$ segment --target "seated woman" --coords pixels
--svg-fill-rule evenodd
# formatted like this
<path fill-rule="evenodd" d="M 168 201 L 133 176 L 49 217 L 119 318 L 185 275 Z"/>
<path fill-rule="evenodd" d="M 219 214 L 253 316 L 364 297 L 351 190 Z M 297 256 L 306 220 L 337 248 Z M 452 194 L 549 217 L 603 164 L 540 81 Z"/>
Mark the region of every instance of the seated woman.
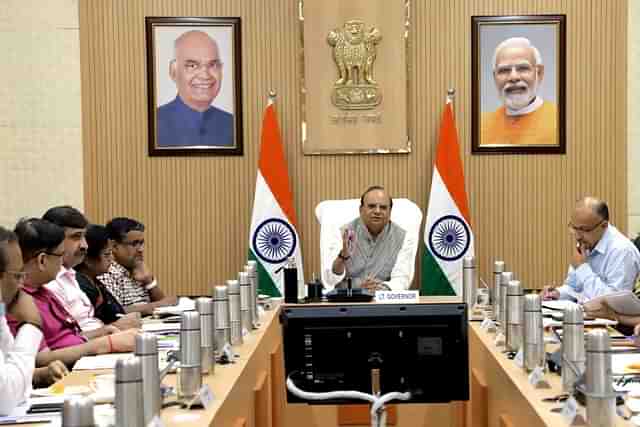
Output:
<path fill-rule="evenodd" d="M 110 324 L 125 316 L 126 312 L 122 306 L 117 300 L 97 277 L 107 272 L 113 260 L 112 249 L 112 243 L 109 239 L 105 226 L 93 224 L 88 226 L 85 237 L 88 245 L 87 252 L 84 261 L 76 267 L 77 275 L 77 279 L 81 289 L 85 292 L 95 309 L 95 316 L 106 324 Z M 133 322 L 137 321 L 134 316 L 129 315 Z M 131 327 L 139 327 L 139 320 L 137 325 L 132 323 Z"/>

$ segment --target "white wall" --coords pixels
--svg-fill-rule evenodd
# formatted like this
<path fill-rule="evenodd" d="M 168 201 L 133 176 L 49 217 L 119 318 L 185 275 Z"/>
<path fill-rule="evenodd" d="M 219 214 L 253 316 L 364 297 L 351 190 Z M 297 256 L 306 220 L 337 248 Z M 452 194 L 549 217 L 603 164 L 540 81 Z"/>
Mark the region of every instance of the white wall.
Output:
<path fill-rule="evenodd" d="M 12 227 L 18 218 L 24 216 L 41 216 L 48 207 L 60 204 L 69 204 L 83 209 L 83 187 L 81 126 L 79 28 L 77 0 L 2 0 L 0 7 L 0 51 L 2 59 L 0 86 L 0 225 Z"/>
<path fill-rule="evenodd" d="M 627 120 L 628 124 L 628 198 L 629 220 L 629 233 L 634 236 L 640 232 L 640 29 L 637 24 L 640 19 L 640 0 L 629 0 L 628 33 L 628 116 Z"/>

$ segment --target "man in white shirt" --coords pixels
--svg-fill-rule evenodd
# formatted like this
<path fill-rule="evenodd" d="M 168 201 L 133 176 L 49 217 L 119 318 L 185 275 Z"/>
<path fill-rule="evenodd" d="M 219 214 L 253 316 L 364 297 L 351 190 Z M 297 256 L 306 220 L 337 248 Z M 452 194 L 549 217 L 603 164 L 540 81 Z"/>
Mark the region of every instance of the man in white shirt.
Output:
<path fill-rule="evenodd" d="M 577 202 L 571 221 L 568 226 L 576 241 L 570 266 L 564 284 L 556 289 L 545 287 L 543 291 L 543 299 L 567 299 L 583 302 L 593 298 L 613 292 L 627 290 L 631 292 L 640 271 L 640 253 L 631 240 L 626 237 L 609 222 L 609 210 L 607 204 L 603 201 L 593 197 L 585 197 Z"/>
<path fill-rule="evenodd" d="M 351 279 L 353 288 L 362 288 L 370 291 L 381 290 L 408 290 L 411 267 L 415 263 L 410 240 L 405 230 L 390 221 L 391 211 L 393 204 L 392 199 L 386 192 L 382 186 L 372 186 L 365 191 L 361 198 L 359 218 L 343 226 L 329 245 L 328 258 L 322 260 L 324 286 L 329 290 L 335 287 L 345 288 L 347 280 Z"/>
<path fill-rule="evenodd" d="M 34 315 L 27 315 L 19 320 L 18 330 L 15 339 L 9 330 L 5 316 L 5 303 L 2 298 L 2 285 L 8 275 L 20 276 L 25 274 L 21 271 L 14 271 L 7 268 L 11 257 L 21 260 L 20 248 L 14 233 L 0 227 L 0 415 L 7 415 L 19 404 L 27 398 L 31 390 L 36 354 L 43 336 L 41 330 L 41 321 L 36 308 L 31 299 L 25 299 L 24 303 L 29 303 L 33 305 L 32 310 L 24 310 Z"/>
<path fill-rule="evenodd" d="M 123 318 L 112 324 L 105 326 L 102 321 L 94 316 L 94 308 L 90 300 L 80 287 L 76 279 L 76 273 L 74 268 L 84 260 L 88 246 L 85 237 L 88 221 L 81 212 L 70 206 L 60 206 L 49 209 L 43 216 L 43 218 L 63 228 L 65 233 L 63 264 L 55 279 L 44 286 L 55 295 L 65 308 L 76 320 L 87 337 L 93 338 L 126 329 L 140 327 L 139 321 L 132 317 Z"/>

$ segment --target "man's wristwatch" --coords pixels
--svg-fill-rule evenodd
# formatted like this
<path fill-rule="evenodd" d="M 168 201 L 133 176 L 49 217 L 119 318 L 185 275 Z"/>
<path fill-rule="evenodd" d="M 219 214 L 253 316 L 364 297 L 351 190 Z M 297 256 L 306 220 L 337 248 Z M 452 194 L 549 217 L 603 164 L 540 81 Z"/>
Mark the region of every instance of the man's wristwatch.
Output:
<path fill-rule="evenodd" d="M 342 252 L 339 252 L 338 256 L 341 260 L 345 261 L 351 258 L 349 257 L 351 256 L 346 256 L 346 257 L 342 255 Z"/>

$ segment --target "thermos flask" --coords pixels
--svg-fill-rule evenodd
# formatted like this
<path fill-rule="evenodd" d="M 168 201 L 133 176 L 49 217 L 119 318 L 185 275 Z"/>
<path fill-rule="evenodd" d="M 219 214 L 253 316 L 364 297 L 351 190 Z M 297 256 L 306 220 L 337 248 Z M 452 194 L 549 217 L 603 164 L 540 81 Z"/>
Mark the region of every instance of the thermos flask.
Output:
<path fill-rule="evenodd" d="M 229 307 L 230 340 L 231 345 L 239 345 L 243 343 L 241 311 L 240 290 L 239 284 L 237 280 L 227 280 Z"/>
<path fill-rule="evenodd" d="M 506 349 L 515 352 L 519 351 L 523 342 L 523 327 L 524 323 L 523 298 L 523 291 L 520 281 L 515 280 L 511 280 L 508 285 L 507 294 L 507 316 Z"/>
<path fill-rule="evenodd" d="M 584 324 L 584 320 L 582 308 L 578 304 L 571 303 L 564 309 L 563 325 L 562 348 L 562 378 L 563 390 L 572 394 L 576 382 L 584 372 L 585 368 Z"/>
<path fill-rule="evenodd" d="M 201 345 L 201 359 L 202 373 L 205 374 L 214 373 L 215 365 L 214 346 L 215 334 L 213 299 L 204 297 L 196 298 L 196 310 L 200 315 Z"/>
<path fill-rule="evenodd" d="M 178 399 L 184 403 L 190 402 L 197 396 L 202 385 L 201 358 L 201 345 L 200 314 L 196 311 L 184 311 L 181 316 L 180 343 L 180 355 L 181 353 L 180 365 L 178 369 L 177 384 Z"/>
<path fill-rule="evenodd" d="M 134 356 L 129 358 L 117 360 L 115 367 L 115 425 L 119 426 L 136 427 L 144 427 L 144 406 L 143 401 L 142 368 L 141 362 L 138 357 Z"/>
<path fill-rule="evenodd" d="M 611 352 L 610 338 L 606 330 L 598 329 L 589 333 L 587 339 L 586 368 L 586 411 L 588 424 L 592 427 L 606 427 L 613 426 L 615 422 L 616 410 L 616 399 L 613 387 L 613 383 L 611 361 Z"/>
<path fill-rule="evenodd" d="M 529 294 L 524 296 L 524 344 L 523 349 L 524 369 L 529 372 L 533 371 L 537 367 L 544 368 L 545 357 L 544 336 L 541 308 L 541 299 L 539 294 Z"/>
<path fill-rule="evenodd" d="M 64 400 L 62 412 L 62 427 L 94 427 L 96 426 L 94 418 L 94 401 L 90 397 L 84 396 L 72 396 Z"/>

